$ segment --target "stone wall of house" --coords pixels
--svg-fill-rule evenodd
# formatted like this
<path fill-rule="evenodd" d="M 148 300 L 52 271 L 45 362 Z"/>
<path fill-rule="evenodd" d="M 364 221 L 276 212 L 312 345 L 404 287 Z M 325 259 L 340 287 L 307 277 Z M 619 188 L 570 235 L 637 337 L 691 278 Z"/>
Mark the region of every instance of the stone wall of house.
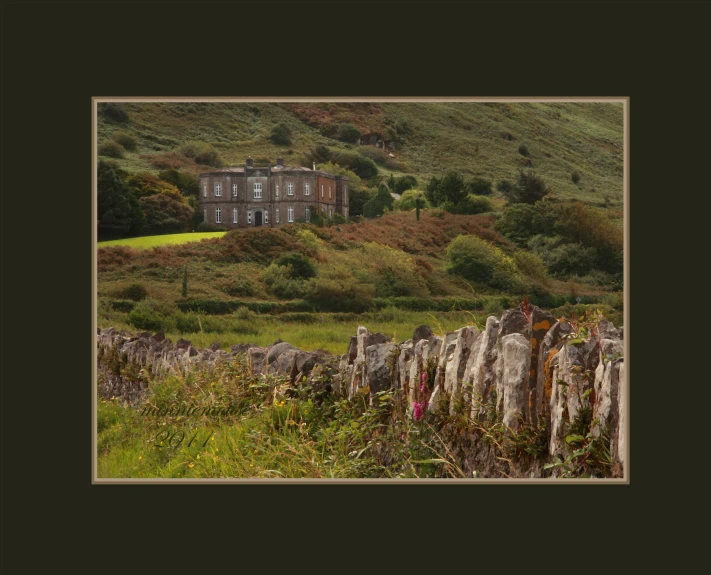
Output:
<path fill-rule="evenodd" d="M 621 471 L 625 460 L 625 382 L 623 330 L 602 319 L 590 337 L 571 339 L 571 323 L 559 321 L 533 305 L 505 311 L 501 317 L 489 317 L 484 326 L 466 326 L 438 337 L 426 326 L 420 326 L 407 341 L 397 343 L 362 326 L 351 338 L 344 356 L 334 356 L 321 350 L 306 352 L 280 340 L 266 347 L 249 344 L 234 344 L 229 352 L 220 350 L 217 342 L 208 349 L 196 349 L 189 341 L 181 339 L 174 343 L 164 337 L 163 332 L 130 334 L 110 328 L 97 333 L 101 393 L 106 396 L 118 396 L 136 406 L 147 386 L 147 374 L 158 376 L 174 370 L 187 370 L 196 365 L 208 366 L 244 353 L 254 374 L 270 373 L 287 376 L 294 385 L 306 379 L 312 382 L 327 375 L 332 392 L 350 398 L 360 395 L 372 398 L 380 391 L 401 388 L 408 400 L 409 412 L 442 410 L 453 413 L 457 401 L 464 401 L 472 421 L 482 421 L 493 408 L 499 420 L 514 434 L 523 426 L 548 430 L 546 453 L 535 461 L 528 461 L 525 476 L 540 476 L 543 463 L 568 457 L 574 449 L 565 441 L 583 410 L 594 423 L 592 433 L 598 437 L 604 430 L 610 438 L 611 463 Z"/>

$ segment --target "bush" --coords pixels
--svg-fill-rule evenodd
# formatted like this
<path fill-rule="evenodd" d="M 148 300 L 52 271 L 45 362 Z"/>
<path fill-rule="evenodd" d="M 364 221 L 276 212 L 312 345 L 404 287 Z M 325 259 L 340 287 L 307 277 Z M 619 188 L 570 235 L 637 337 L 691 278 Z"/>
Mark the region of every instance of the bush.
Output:
<path fill-rule="evenodd" d="M 517 176 L 515 185 L 510 186 L 508 185 L 503 189 L 499 188 L 510 203 L 523 203 L 534 204 L 550 193 L 550 189 L 544 181 L 531 170 L 526 171 L 520 170 Z"/>
<path fill-rule="evenodd" d="M 525 144 L 521 143 L 518 148 L 518 151 L 520 155 L 528 157 L 529 153 L 527 146 Z"/>
<path fill-rule="evenodd" d="M 137 142 L 136 138 L 132 135 L 122 131 L 117 131 L 113 133 L 113 139 L 117 142 L 127 150 L 131 151 L 135 150 L 137 146 Z"/>
<path fill-rule="evenodd" d="M 398 194 L 401 194 L 408 190 L 416 187 L 418 183 L 417 179 L 413 176 L 409 175 L 405 175 L 395 180 L 393 188 L 393 191 Z"/>
<path fill-rule="evenodd" d="M 414 260 L 402 252 L 388 246 L 372 242 L 363 244 L 362 253 L 356 256 L 362 263 L 354 273 L 361 283 L 374 284 L 377 297 L 420 296 L 427 296 L 429 293 L 423 277 L 419 274 Z"/>
<path fill-rule="evenodd" d="M 529 246 L 542 260 L 551 274 L 561 277 L 572 275 L 585 275 L 592 270 L 597 254 L 594 248 L 586 247 L 579 243 L 565 243 L 563 238 L 559 236 L 546 237 L 542 236 L 534 236 L 529 242 Z"/>
<path fill-rule="evenodd" d="M 268 140 L 277 145 L 286 146 L 291 145 L 292 134 L 291 130 L 285 123 L 281 123 L 273 127 Z"/>
<path fill-rule="evenodd" d="M 164 328 L 167 322 L 167 318 L 156 309 L 156 304 L 147 298 L 137 303 L 129 314 L 128 321 L 133 327 L 142 330 L 158 331 Z"/>
<path fill-rule="evenodd" d="M 199 179 L 187 173 L 181 172 L 175 169 L 169 169 L 159 172 L 158 177 L 162 180 L 173 185 L 185 196 L 198 196 L 199 192 Z"/>
<path fill-rule="evenodd" d="M 411 189 L 403 193 L 400 198 L 394 202 L 393 207 L 394 210 L 409 211 L 416 209 L 415 203 L 418 198 L 422 201 L 421 208 L 431 207 L 426 199 L 423 191 Z"/>
<path fill-rule="evenodd" d="M 492 194 L 492 182 L 481 178 L 474 178 L 467 183 L 467 187 L 470 194 L 481 196 L 487 196 Z"/>
<path fill-rule="evenodd" d="M 99 145 L 98 150 L 98 155 L 110 157 L 115 158 L 122 158 L 125 151 L 124 147 L 117 142 L 110 140 Z"/>
<path fill-rule="evenodd" d="M 222 291 L 231 296 L 251 296 L 255 294 L 256 288 L 253 282 L 248 279 L 239 277 L 229 281 L 221 287 Z"/>
<path fill-rule="evenodd" d="M 291 266 L 291 273 L 290 277 L 293 279 L 309 279 L 316 276 L 316 270 L 312 262 L 305 256 L 299 253 L 295 253 L 291 252 L 283 255 L 275 261 L 276 265 L 282 266 L 284 267 Z"/>
<path fill-rule="evenodd" d="M 112 294 L 113 296 L 121 299 L 130 300 L 137 302 L 142 300 L 148 297 L 148 291 L 141 283 L 132 283 L 130 285 L 116 289 Z"/>
<path fill-rule="evenodd" d="M 363 206 L 363 213 L 365 217 L 370 218 L 378 216 L 383 214 L 385 209 L 392 209 L 394 201 L 386 185 L 381 184 L 376 195 Z"/>
<path fill-rule="evenodd" d="M 345 168 L 354 172 L 359 178 L 370 179 L 378 175 L 378 168 L 373 160 L 355 152 L 342 151 L 334 153 L 331 158 L 331 161 Z"/>
<path fill-rule="evenodd" d="M 127 313 L 133 310 L 136 304 L 136 302 L 128 300 L 114 300 L 109 302 L 110 308 L 113 310 Z"/>
<path fill-rule="evenodd" d="M 495 229 L 521 246 L 526 246 L 530 238 L 538 234 L 548 235 L 552 234 L 557 217 L 556 209 L 547 202 L 538 202 L 534 204 L 508 204 L 504 209 L 502 215 L 496 220 Z"/>
<path fill-rule="evenodd" d="M 432 178 L 428 184 L 425 194 L 431 205 L 436 206 L 441 206 L 446 203 L 452 209 L 457 206 L 462 199 L 466 196 L 465 184 L 461 175 L 455 171 L 449 171 L 441 180 L 435 177 Z"/>
<path fill-rule="evenodd" d="M 144 213 L 146 220 L 146 229 L 149 234 L 182 233 L 188 230 L 194 211 L 188 204 L 178 200 L 166 194 L 158 194 L 140 198 L 139 203 Z"/>
<path fill-rule="evenodd" d="M 209 222 L 203 221 L 197 227 L 197 231 L 202 232 L 212 232 L 227 231 L 227 228 L 219 225 L 214 224 Z"/>
<path fill-rule="evenodd" d="M 304 281 L 299 279 L 294 279 L 294 268 L 290 265 L 279 266 L 274 262 L 267 267 L 262 276 L 262 280 L 266 286 L 267 291 L 271 294 L 282 299 L 292 299 L 296 297 L 303 297 L 308 292 L 307 287 Z"/>
<path fill-rule="evenodd" d="M 341 311 L 359 313 L 367 311 L 373 307 L 374 286 L 366 284 L 360 284 L 351 277 L 340 277 L 333 276 L 321 278 L 312 278 L 308 283 L 308 293 L 304 299 L 318 309 L 325 311 Z"/>
<path fill-rule="evenodd" d="M 579 172 L 575 171 L 571 174 L 571 179 L 573 183 L 577 185 L 578 184 L 580 180 L 580 176 Z"/>
<path fill-rule="evenodd" d="M 517 250 L 513 255 L 514 262 L 520 271 L 527 276 L 538 280 L 545 283 L 549 280 L 545 264 L 541 258 L 534 253 L 529 252 L 522 250 Z"/>
<path fill-rule="evenodd" d="M 100 103 L 98 106 L 98 112 L 106 119 L 119 123 L 124 123 L 129 121 L 129 116 L 121 104 L 113 103 Z"/>
<path fill-rule="evenodd" d="M 205 142 L 195 141 L 191 141 L 181 146 L 179 150 L 182 155 L 187 158 L 192 159 L 195 163 L 218 168 L 222 166 L 222 161 L 216 148 L 212 145 Z"/>
<path fill-rule="evenodd" d="M 452 207 L 452 213 L 469 215 L 489 212 L 493 209 L 491 201 L 487 197 L 469 194 L 462 199 L 457 205 Z M 443 209 L 446 209 L 443 204 Z"/>
<path fill-rule="evenodd" d="M 468 235 L 461 235 L 451 241 L 447 249 L 448 267 L 448 273 L 460 275 L 469 280 L 504 289 L 516 289 L 521 287 L 521 281 L 514 261 L 494 245 L 476 236 Z"/>
<path fill-rule="evenodd" d="M 361 135 L 360 130 L 353 125 L 349 123 L 344 123 L 339 125 L 337 132 L 337 138 L 341 141 L 351 143 L 357 143 Z"/>

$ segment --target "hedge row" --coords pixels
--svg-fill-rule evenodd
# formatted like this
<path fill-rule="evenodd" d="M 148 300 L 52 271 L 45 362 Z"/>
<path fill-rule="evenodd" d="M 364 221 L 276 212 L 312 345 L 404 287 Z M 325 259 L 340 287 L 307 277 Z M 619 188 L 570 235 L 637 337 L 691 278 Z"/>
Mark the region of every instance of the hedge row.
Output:
<path fill-rule="evenodd" d="M 289 312 L 308 312 L 313 311 L 312 307 L 304 300 L 278 301 L 280 302 L 260 301 L 227 300 L 209 299 L 201 299 L 184 301 L 177 304 L 179 309 L 184 312 L 198 312 L 212 315 L 229 314 L 241 307 L 245 307 L 257 313 L 271 314 Z"/>

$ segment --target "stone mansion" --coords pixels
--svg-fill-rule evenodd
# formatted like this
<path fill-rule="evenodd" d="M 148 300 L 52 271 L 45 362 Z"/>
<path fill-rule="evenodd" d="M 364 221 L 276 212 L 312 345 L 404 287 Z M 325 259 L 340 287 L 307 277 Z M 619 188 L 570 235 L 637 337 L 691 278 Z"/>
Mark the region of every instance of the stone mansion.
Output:
<path fill-rule="evenodd" d="M 279 157 L 275 166 L 255 167 L 251 158 L 247 158 L 245 166 L 200 173 L 200 200 L 204 221 L 231 229 L 263 226 L 274 227 L 297 221 L 310 221 L 316 210 L 328 218 L 339 212 L 348 220 L 348 177 L 336 176 L 327 172 L 309 168 L 284 166 L 283 158 Z"/>

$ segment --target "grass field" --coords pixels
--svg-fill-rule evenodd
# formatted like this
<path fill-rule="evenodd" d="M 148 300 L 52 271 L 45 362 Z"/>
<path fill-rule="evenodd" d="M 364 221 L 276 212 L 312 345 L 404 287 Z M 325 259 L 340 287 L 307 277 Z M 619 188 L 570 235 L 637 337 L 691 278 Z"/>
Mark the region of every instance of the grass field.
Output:
<path fill-rule="evenodd" d="M 161 246 L 182 244 L 182 243 L 199 241 L 203 239 L 222 237 L 226 232 L 195 232 L 191 233 L 171 234 L 164 235 L 148 236 L 98 242 L 98 248 L 114 246 L 125 246 L 137 249 L 146 249 Z"/>

